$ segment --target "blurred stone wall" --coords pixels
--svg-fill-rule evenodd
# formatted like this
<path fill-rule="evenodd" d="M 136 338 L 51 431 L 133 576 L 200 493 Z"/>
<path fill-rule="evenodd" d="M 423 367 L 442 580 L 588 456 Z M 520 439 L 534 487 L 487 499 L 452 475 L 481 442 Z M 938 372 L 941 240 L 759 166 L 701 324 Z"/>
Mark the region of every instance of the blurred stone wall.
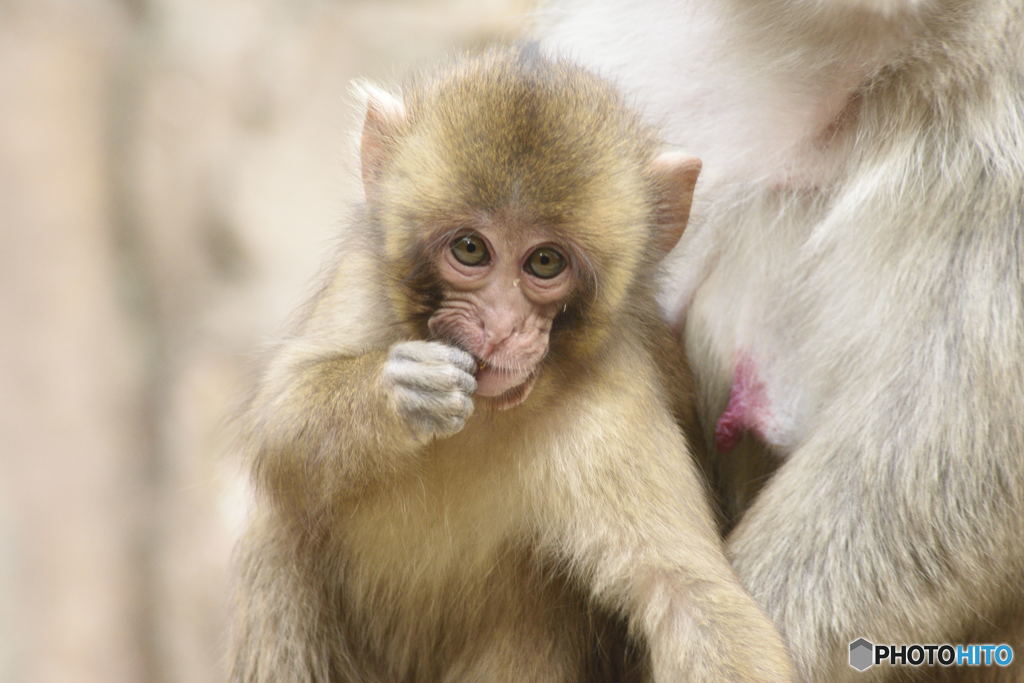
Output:
<path fill-rule="evenodd" d="M 0 0 L 0 386 L 0 682 L 51 683 L 223 681 L 229 547 L 244 515 L 246 492 L 226 442 L 225 422 L 253 379 L 260 348 L 277 333 L 306 292 L 350 206 L 359 199 L 353 140 L 359 117 L 348 83 L 356 76 L 394 82 L 409 68 L 456 49 L 513 38 L 524 24 L 528 0 Z"/>

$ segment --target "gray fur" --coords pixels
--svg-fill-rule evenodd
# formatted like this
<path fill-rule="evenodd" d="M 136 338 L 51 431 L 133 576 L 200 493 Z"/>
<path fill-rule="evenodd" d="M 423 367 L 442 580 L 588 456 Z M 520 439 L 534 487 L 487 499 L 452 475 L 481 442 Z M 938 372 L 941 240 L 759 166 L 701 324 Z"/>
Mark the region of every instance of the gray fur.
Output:
<path fill-rule="evenodd" d="M 704 157 L 706 176 L 694 203 L 694 225 L 677 254 L 676 274 L 663 295 L 671 316 L 678 316 L 698 378 L 702 415 L 708 439 L 726 403 L 739 354 L 754 356 L 770 403 L 763 434 L 713 462 L 735 526 L 727 545 L 741 578 L 783 631 L 805 680 L 883 679 L 897 673 L 884 667 L 860 675 L 846 665 L 846 644 L 860 636 L 883 643 L 1009 641 L 1024 653 L 1024 170 L 1024 8 L 1010 0 L 684 1 L 606 5 L 568 0 L 557 4 L 566 13 L 552 22 L 548 41 L 620 80 L 675 142 Z M 984 674 L 1020 680 L 1023 663 L 1006 670 L 953 670 L 955 676 Z"/>

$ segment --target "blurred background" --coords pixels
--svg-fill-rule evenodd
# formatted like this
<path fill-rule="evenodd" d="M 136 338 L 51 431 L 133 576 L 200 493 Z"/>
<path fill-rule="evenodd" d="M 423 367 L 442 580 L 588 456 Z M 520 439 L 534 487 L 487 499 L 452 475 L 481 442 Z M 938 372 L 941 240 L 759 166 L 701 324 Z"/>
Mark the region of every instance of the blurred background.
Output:
<path fill-rule="evenodd" d="M 290 312 L 303 298 L 351 204 L 360 198 L 353 140 L 360 116 L 348 83 L 357 76 L 395 84 L 408 69 L 456 50 L 515 38 L 526 24 L 529 0 L 0 0 L 0 421 L 0 683 L 223 681 L 231 546 L 244 517 L 247 495 L 236 457 L 229 450 L 225 424 L 253 381 L 262 347 L 281 332 Z"/>

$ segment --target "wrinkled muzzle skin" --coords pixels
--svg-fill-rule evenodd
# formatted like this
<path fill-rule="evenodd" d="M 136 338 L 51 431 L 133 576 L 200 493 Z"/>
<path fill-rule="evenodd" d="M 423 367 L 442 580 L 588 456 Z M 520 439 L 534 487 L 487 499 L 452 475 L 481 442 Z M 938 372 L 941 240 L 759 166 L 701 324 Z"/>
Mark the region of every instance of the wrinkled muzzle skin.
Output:
<path fill-rule="evenodd" d="M 576 277 L 572 263 L 578 259 L 569 245 L 555 242 L 556 236 L 529 225 L 506 219 L 492 219 L 463 229 L 445 241 L 446 247 L 434 257 L 434 270 L 439 279 L 441 300 L 426 323 L 431 338 L 458 346 L 473 355 L 478 363 L 476 397 L 487 399 L 492 408 L 507 409 L 522 403 L 531 391 L 549 347 L 550 334 L 554 319 L 575 289 Z M 530 258 L 546 250 L 566 265 L 541 277 L 529 266 Z M 456 256 L 457 247 L 467 238 L 473 241 L 475 251 Z"/>
<path fill-rule="evenodd" d="M 510 284 L 496 281 L 474 292 L 451 292 L 429 319 L 428 328 L 433 338 L 446 341 L 471 353 L 478 361 L 477 396 L 493 399 L 495 407 L 506 410 L 526 400 L 540 369 L 540 365 L 548 350 L 549 336 L 557 305 L 537 305 L 529 301 L 519 290 L 519 286 L 514 279 Z"/>

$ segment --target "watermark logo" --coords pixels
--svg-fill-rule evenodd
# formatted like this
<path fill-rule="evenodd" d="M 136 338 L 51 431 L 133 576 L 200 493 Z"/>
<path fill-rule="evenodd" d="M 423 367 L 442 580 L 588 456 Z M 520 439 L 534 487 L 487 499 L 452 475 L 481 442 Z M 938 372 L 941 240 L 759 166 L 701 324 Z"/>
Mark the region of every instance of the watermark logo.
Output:
<path fill-rule="evenodd" d="M 859 638 L 850 644 L 849 662 L 851 667 L 859 671 L 864 671 L 874 665 L 873 657 L 874 647 L 872 643 L 863 638 Z"/>
<path fill-rule="evenodd" d="M 865 671 L 873 666 L 884 663 L 896 666 L 930 666 L 937 665 L 945 667 L 958 666 L 1009 666 L 1014 660 L 1014 649 L 1008 644 L 878 644 L 874 644 L 864 638 L 858 638 L 849 644 L 849 665 L 858 671 Z"/>

